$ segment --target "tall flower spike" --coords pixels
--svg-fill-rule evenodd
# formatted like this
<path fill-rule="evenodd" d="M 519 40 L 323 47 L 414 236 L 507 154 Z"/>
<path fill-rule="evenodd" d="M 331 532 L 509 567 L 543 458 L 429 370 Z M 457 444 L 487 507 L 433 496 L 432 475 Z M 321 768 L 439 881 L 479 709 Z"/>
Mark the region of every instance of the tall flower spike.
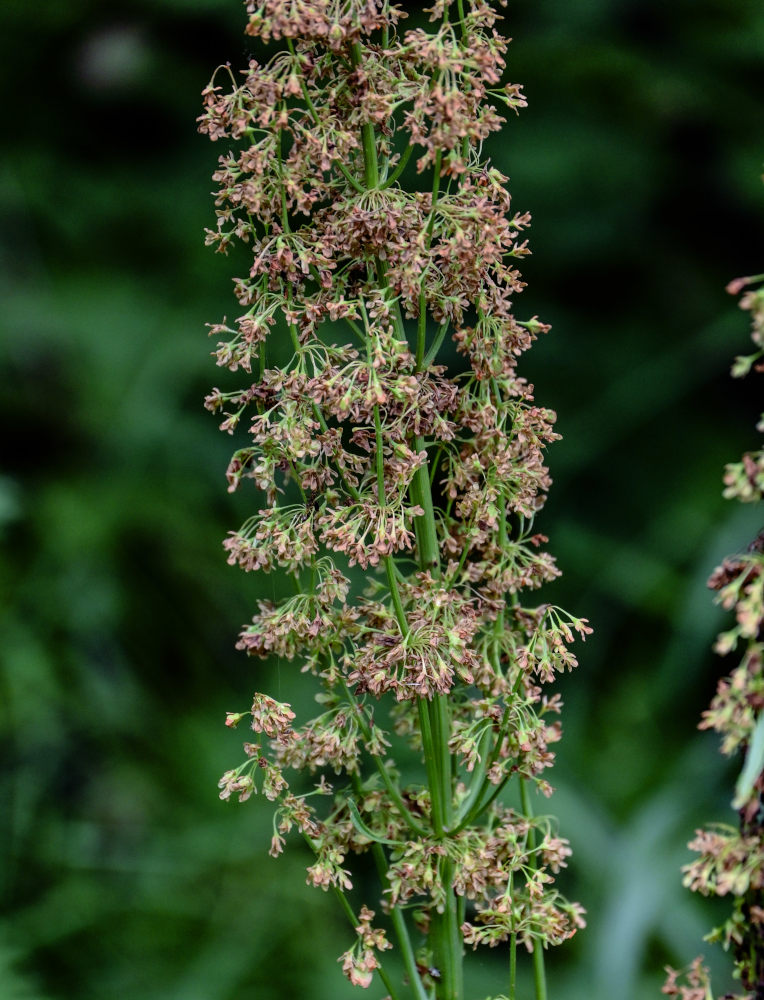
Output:
<path fill-rule="evenodd" d="M 725 993 L 725 1000 L 752 1000 L 764 991 L 764 727 L 764 529 L 741 552 L 725 559 L 707 581 L 721 607 L 736 614 L 732 627 L 719 635 L 714 648 L 722 656 L 742 650 L 742 659 L 729 676 L 720 680 L 714 697 L 701 722 L 701 729 L 714 729 L 722 735 L 721 752 L 730 756 L 742 748 L 745 756 L 732 804 L 738 813 L 738 826 L 719 824 L 697 832 L 689 846 L 699 856 L 683 869 L 685 886 L 704 895 L 731 896 L 733 914 L 706 939 L 720 942 L 734 957 L 734 974 L 747 992 L 735 998 Z M 764 373 L 764 274 L 732 280 L 727 289 L 731 294 L 742 294 L 740 306 L 751 313 L 754 353 L 735 358 L 731 375 L 741 377 L 752 371 Z M 724 476 L 724 496 L 746 502 L 760 502 L 764 493 L 764 449 L 744 454 L 741 462 L 727 465 Z M 685 987 L 678 984 L 678 973 L 670 967 L 663 993 L 693 1000 L 712 1000 L 711 988 L 707 972 L 697 958 L 690 968 Z M 764 415 L 756 428 L 764 433 Z"/>
<path fill-rule="evenodd" d="M 577 664 L 570 643 L 591 631 L 585 621 L 547 603 L 527 606 L 522 597 L 559 575 L 533 523 L 551 483 L 543 456 L 556 437 L 554 413 L 535 402 L 532 387 L 516 372 L 519 357 L 547 327 L 538 320 L 517 318 L 514 301 L 524 286 L 516 264 L 527 254 L 528 213 L 512 213 L 506 177 L 481 154 L 483 141 L 526 103 L 518 86 L 504 83 L 507 44 L 496 4 L 481 0 L 436 1 L 424 26 L 406 28 L 404 9 L 382 0 L 248 0 L 246 32 L 257 42 L 257 54 L 237 78 L 221 70 L 206 89 L 199 131 L 229 144 L 215 172 L 217 221 L 206 240 L 221 253 L 238 241 L 249 247 L 249 271 L 233 281 L 241 315 L 211 326 L 218 365 L 249 377 L 242 388 L 212 391 L 205 406 L 223 417 L 221 429 L 243 437 L 227 469 L 229 490 L 248 488 L 258 509 L 224 543 L 229 562 L 246 570 L 290 575 L 297 593 L 281 601 L 262 601 L 237 645 L 251 656 L 285 658 L 313 676 L 320 713 L 310 720 L 265 694 L 256 694 L 250 710 L 228 713 L 230 728 L 248 717 L 262 744 L 246 743 L 244 763 L 223 777 L 221 797 L 264 795 L 276 803 L 271 855 L 282 853 L 289 831 L 299 831 L 314 854 L 307 882 L 337 892 L 353 930 L 340 962 L 350 981 L 365 988 L 377 975 L 391 998 L 463 1000 L 463 946 L 502 945 L 509 949 L 509 997 L 514 1000 L 518 943 L 533 954 L 538 999 L 545 997 L 543 952 L 583 927 L 583 910 L 558 894 L 553 879 L 571 852 L 548 817 L 531 815 L 528 786 L 549 794 L 560 701 L 543 687 Z M 371 851 L 380 876 L 378 899 L 354 900 L 354 859 Z M 423 758 L 421 775 L 405 785 L 394 762 L 407 743 Z M 393 982 L 385 961 L 392 944 L 405 970 L 404 984 Z M 309 792 L 297 771 L 314 777 Z"/>

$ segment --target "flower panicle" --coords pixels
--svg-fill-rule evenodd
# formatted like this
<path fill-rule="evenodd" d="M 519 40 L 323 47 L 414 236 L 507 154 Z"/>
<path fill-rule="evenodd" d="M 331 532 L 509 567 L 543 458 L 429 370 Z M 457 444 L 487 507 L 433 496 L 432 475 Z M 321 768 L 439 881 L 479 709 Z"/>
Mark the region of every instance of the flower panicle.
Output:
<path fill-rule="evenodd" d="M 571 852 L 545 819 L 513 814 L 498 798 L 508 782 L 528 783 L 548 796 L 561 703 L 546 687 L 577 662 L 571 644 L 591 631 L 586 620 L 525 598 L 560 574 L 534 523 L 551 485 L 545 449 L 558 438 L 553 411 L 539 404 L 517 365 L 548 325 L 517 312 L 530 216 L 513 208 L 506 177 L 483 155 L 483 142 L 526 104 L 521 88 L 507 80 L 507 44 L 497 2 L 437 0 L 429 9 L 429 26 L 409 26 L 404 9 L 385 0 L 248 0 L 246 30 L 258 49 L 240 74 L 222 66 L 204 92 L 199 131 L 226 146 L 214 173 L 216 222 L 205 239 L 219 253 L 242 247 L 248 262 L 234 282 L 235 318 L 210 325 L 221 383 L 204 402 L 237 444 L 226 471 L 229 492 L 254 498 L 257 510 L 223 542 L 230 565 L 290 581 L 242 627 L 237 647 L 257 661 L 277 656 L 312 676 L 319 714 L 256 693 L 248 713 L 228 712 L 229 729 L 247 719 L 259 742 L 245 744 L 245 762 L 221 778 L 221 798 L 245 800 L 261 790 L 276 806 L 270 854 L 280 856 L 292 831 L 301 833 L 316 857 L 306 873 L 309 884 L 338 893 L 349 915 L 355 856 L 372 850 L 382 878 L 383 920 L 391 924 L 415 992 L 461 998 L 461 953 L 454 955 L 455 935 L 470 945 L 519 942 L 529 949 L 561 943 L 583 926 L 583 909 L 559 896 L 554 879 Z M 346 977 L 361 988 L 382 976 L 389 929 L 372 927 L 373 912 L 364 906 L 352 920 L 357 939 L 340 959 Z M 412 750 L 424 759 L 426 781 L 405 781 L 395 761 Z M 292 771 L 315 776 L 314 791 L 298 795 L 286 781 Z M 409 905 L 416 905 L 417 952 L 411 943 Z"/>
<path fill-rule="evenodd" d="M 735 615 L 733 625 L 718 636 L 714 648 L 721 657 L 742 650 L 742 658 L 729 675 L 719 680 L 715 694 L 698 727 L 715 730 L 722 736 L 721 751 L 728 756 L 743 750 L 744 761 L 732 802 L 740 820 L 737 826 L 719 824 L 698 831 L 688 846 L 699 856 L 683 868 L 685 887 L 707 896 L 731 897 L 732 915 L 706 939 L 720 942 L 734 956 L 734 973 L 748 992 L 736 1000 L 750 1000 L 764 980 L 764 752 L 764 529 L 740 552 L 724 559 L 707 580 L 718 604 Z M 732 370 L 733 377 L 744 377 L 752 371 L 763 373 L 764 274 L 734 279 L 726 288 L 730 294 L 741 295 L 740 308 L 751 313 L 754 354 L 736 357 Z M 724 496 L 748 503 L 759 502 L 764 494 L 764 450 L 745 453 L 740 462 L 727 465 L 724 474 Z M 678 972 L 669 968 L 663 993 L 686 1000 L 714 1000 L 707 970 L 697 958 L 687 971 L 683 985 Z M 764 417 L 756 428 L 764 432 Z"/>

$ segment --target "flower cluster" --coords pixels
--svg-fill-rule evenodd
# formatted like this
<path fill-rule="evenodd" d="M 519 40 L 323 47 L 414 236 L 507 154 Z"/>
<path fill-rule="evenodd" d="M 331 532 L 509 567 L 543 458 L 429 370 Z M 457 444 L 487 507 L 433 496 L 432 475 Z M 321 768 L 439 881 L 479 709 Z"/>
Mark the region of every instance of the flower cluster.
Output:
<path fill-rule="evenodd" d="M 376 914 L 364 905 L 359 914 L 359 924 L 355 929 L 359 940 L 339 958 L 342 963 L 343 971 L 352 984 L 367 987 L 372 983 L 373 971 L 380 966 L 375 952 L 391 949 L 392 945 L 387 939 L 384 930 L 372 928 L 371 922 Z"/>
<path fill-rule="evenodd" d="M 679 980 L 683 972 L 666 967 L 667 979 L 662 988 L 662 993 L 669 996 L 678 997 L 682 1000 L 711 1000 L 710 983 L 708 971 L 702 964 L 702 960 L 698 956 L 684 972 L 685 984 L 681 984 Z M 735 1000 L 731 996 L 727 1000 Z"/>
<path fill-rule="evenodd" d="M 728 285 L 728 292 L 735 295 L 747 288 L 740 300 L 740 308 L 750 313 L 752 322 L 752 340 L 756 350 L 750 354 L 736 357 L 732 369 L 733 377 L 743 377 L 753 370 L 760 373 L 764 371 L 764 290 L 764 274 L 736 279 Z M 724 470 L 725 498 L 735 498 L 745 502 L 758 502 L 764 497 L 764 448 L 743 455 L 740 462 L 728 464 Z M 764 432 L 764 413 L 756 426 L 758 431 Z"/>
<path fill-rule="evenodd" d="M 271 853 L 281 854 L 289 831 L 297 827 L 316 854 L 307 881 L 345 896 L 353 887 L 353 855 L 372 851 L 382 878 L 383 905 L 415 995 L 462 1000 L 461 942 L 541 949 L 569 938 L 583 922 L 581 908 L 562 899 L 552 885 L 570 850 L 544 819 L 531 818 L 525 783 L 551 794 L 546 774 L 560 733 L 559 698 L 544 691 L 558 673 L 576 666 L 571 641 L 590 632 L 587 623 L 547 603 L 526 605 L 521 598 L 560 573 L 533 523 L 551 485 L 544 449 L 557 438 L 554 413 L 535 402 L 533 387 L 516 372 L 519 358 L 548 327 L 515 314 L 530 215 L 512 211 L 506 177 L 481 156 L 482 141 L 503 125 L 502 111 L 525 106 L 519 86 L 504 82 L 508 40 L 500 29 L 499 2 L 435 0 L 426 25 L 405 26 L 406 11 L 384 0 L 247 0 L 247 31 L 259 48 L 238 78 L 224 66 L 205 90 L 200 132 L 230 144 L 214 173 L 217 220 L 206 241 L 224 254 L 236 242 L 247 247 L 248 270 L 233 283 L 241 315 L 212 325 L 217 365 L 248 379 L 243 388 L 213 390 L 204 405 L 222 416 L 221 430 L 244 436 L 227 467 L 228 488 L 257 494 L 257 511 L 223 543 L 230 563 L 247 571 L 291 576 L 296 594 L 260 604 L 237 645 L 253 657 L 292 660 L 318 680 L 320 713 L 312 720 L 260 694 L 248 715 L 266 745 L 246 744 L 247 761 L 222 779 L 222 797 L 252 795 L 260 772 L 267 797 L 280 787 Z M 390 945 L 364 905 L 354 920 L 358 941 L 340 960 L 351 982 L 366 987 L 377 972 L 387 986 L 380 956 Z M 405 741 L 424 759 L 421 780 L 401 781 L 394 753 Z M 316 790 L 298 795 L 285 784 L 289 769 L 319 776 Z M 524 791 L 522 815 L 499 803 L 507 786 Z M 442 363 L 443 345 L 451 340 L 463 369 Z M 404 905 L 415 900 L 417 949 Z M 349 783 L 333 791 L 325 775 L 345 775 Z M 230 727 L 248 714 L 231 712 Z"/>
<path fill-rule="evenodd" d="M 721 751 L 729 756 L 742 748 L 746 762 L 739 778 L 733 803 L 739 814 L 739 827 L 721 825 L 698 831 L 689 846 L 699 857 L 684 868 L 684 885 L 705 895 L 733 897 L 733 913 L 708 939 L 720 941 L 735 957 L 735 974 L 747 991 L 742 1000 L 761 995 L 764 979 L 764 530 L 748 545 L 746 551 L 724 559 L 707 581 L 719 604 L 736 616 L 733 626 L 719 635 L 714 649 L 722 656 L 742 648 L 742 659 L 729 676 L 721 679 L 709 709 L 704 714 L 699 728 L 716 730 L 722 737 Z M 740 378 L 752 369 L 763 372 L 764 285 L 753 291 L 749 287 L 764 280 L 764 275 L 733 280 L 727 290 L 735 295 L 748 287 L 739 304 L 752 313 L 755 353 L 736 358 L 731 374 Z M 745 502 L 760 501 L 764 492 L 764 450 L 745 454 L 741 462 L 726 466 L 724 495 Z M 705 970 L 697 959 L 690 970 L 687 986 L 677 986 L 678 974 L 671 969 L 663 992 L 687 1000 L 711 1000 L 712 995 Z M 764 416 L 757 429 L 764 430 Z"/>

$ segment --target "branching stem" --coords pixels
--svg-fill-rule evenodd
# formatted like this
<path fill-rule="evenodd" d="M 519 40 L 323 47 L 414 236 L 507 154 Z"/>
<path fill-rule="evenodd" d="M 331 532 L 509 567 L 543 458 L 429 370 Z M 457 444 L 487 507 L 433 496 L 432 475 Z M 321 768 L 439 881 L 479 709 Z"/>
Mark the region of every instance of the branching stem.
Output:
<path fill-rule="evenodd" d="M 340 906 L 354 930 L 360 923 L 352 907 L 349 902 L 345 893 L 339 886 L 333 886 L 334 893 L 339 902 Z M 391 1000 L 400 1000 L 400 995 L 378 958 L 378 965 L 376 970 L 386 990 L 388 990 Z M 303 836 L 306 842 L 317 857 L 319 853 L 317 846 L 311 837 L 307 834 L 303 832 Z"/>
<path fill-rule="evenodd" d="M 533 946 L 533 959 L 535 996 L 536 1000 L 547 1000 L 544 951 L 540 942 L 536 940 Z M 532 812 L 527 787 L 527 780 L 523 778 L 520 783 L 521 808 L 526 819 L 532 820 Z M 532 857 L 536 849 L 536 832 L 532 825 L 528 832 L 528 854 Z"/>

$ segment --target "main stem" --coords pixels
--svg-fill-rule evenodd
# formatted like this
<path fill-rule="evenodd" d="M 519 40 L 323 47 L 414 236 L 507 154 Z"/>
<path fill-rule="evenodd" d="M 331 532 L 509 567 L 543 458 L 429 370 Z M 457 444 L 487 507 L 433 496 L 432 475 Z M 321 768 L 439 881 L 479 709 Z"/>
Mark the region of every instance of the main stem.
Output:
<path fill-rule="evenodd" d="M 445 841 L 453 821 L 452 765 L 449 744 L 451 725 L 447 696 L 440 695 L 431 700 L 420 699 L 419 710 L 431 802 L 433 830 L 437 839 Z M 463 1000 L 462 942 L 458 914 L 458 900 L 453 888 L 453 862 L 446 856 L 440 862 L 440 879 L 445 891 L 444 912 L 434 914 L 432 929 L 434 960 L 440 976 L 436 983 L 436 1000 Z M 440 573 L 440 558 L 430 480 L 429 462 L 425 461 L 415 474 L 411 487 L 411 500 L 425 512 L 415 521 L 420 568 L 438 577 Z M 369 190 L 378 187 L 380 181 L 374 126 L 368 122 L 361 128 L 364 163 L 364 180 Z M 400 602 L 392 571 L 391 560 L 386 560 L 392 599 Z M 362 64 L 361 44 L 357 42 L 351 46 L 351 60 L 354 66 Z M 384 265 L 379 260 L 377 269 L 381 282 L 387 287 Z M 436 198 L 441 163 L 438 158 L 434 197 Z M 379 413 L 376 407 L 375 420 L 378 438 L 381 432 Z M 426 450 L 422 439 L 416 439 L 416 448 L 421 452 Z M 406 340 L 399 311 L 400 339 Z M 378 462 L 381 458 L 381 451 L 378 447 Z"/>
<path fill-rule="evenodd" d="M 547 1000 L 544 954 L 543 946 L 537 939 L 533 945 L 533 959 L 535 994 L 536 1000 Z M 532 813 L 528 793 L 526 779 L 520 778 L 521 809 L 526 819 L 532 820 Z M 532 856 L 536 846 L 536 830 L 531 826 L 528 832 L 528 845 L 529 851 Z"/>

